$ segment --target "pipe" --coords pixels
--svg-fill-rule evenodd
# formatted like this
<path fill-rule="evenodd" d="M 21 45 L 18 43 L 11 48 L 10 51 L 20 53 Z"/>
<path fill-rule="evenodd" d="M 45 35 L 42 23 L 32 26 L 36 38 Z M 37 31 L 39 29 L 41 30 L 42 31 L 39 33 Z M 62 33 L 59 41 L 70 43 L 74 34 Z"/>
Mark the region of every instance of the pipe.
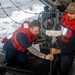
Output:
<path fill-rule="evenodd" d="M 51 0 L 38 0 L 40 1 L 44 4 L 50 7 L 54 8 L 55 7 L 55 3 Z"/>

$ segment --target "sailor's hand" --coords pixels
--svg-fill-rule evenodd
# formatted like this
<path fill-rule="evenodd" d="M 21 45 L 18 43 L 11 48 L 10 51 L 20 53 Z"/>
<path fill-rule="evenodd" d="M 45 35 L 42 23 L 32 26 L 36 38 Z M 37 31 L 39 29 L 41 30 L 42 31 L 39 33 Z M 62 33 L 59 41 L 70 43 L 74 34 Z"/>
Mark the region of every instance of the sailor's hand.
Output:
<path fill-rule="evenodd" d="M 56 54 L 56 48 L 51 48 L 50 51 L 51 54 Z"/>
<path fill-rule="evenodd" d="M 61 50 L 60 49 L 52 48 L 50 50 L 51 55 L 52 54 L 60 54 L 61 52 Z"/>
<path fill-rule="evenodd" d="M 54 58 L 53 54 L 49 54 L 48 55 L 47 54 L 45 58 L 46 60 L 50 60 L 53 61 L 54 59 Z"/>

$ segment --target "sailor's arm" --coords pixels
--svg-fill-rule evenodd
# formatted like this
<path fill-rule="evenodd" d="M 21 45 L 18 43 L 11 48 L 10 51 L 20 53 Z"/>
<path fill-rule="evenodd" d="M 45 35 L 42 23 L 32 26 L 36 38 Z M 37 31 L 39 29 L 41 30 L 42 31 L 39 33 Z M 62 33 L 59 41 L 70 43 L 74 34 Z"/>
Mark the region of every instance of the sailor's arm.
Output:
<path fill-rule="evenodd" d="M 47 55 L 38 51 L 38 50 L 31 46 L 27 48 L 29 52 L 30 52 L 36 56 L 42 58 L 42 59 L 51 60 L 51 62 L 54 58 L 53 54 L 47 54 Z"/>

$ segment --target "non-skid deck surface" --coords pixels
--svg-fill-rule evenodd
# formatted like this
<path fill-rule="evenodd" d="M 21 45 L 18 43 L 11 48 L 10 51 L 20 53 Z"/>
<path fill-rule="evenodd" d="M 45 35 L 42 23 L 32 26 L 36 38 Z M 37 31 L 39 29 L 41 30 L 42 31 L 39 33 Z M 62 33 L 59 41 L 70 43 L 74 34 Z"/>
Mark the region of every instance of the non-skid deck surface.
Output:
<path fill-rule="evenodd" d="M 30 62 L 22 63 L 14 61 L 12 61 L 9 63 L 8 63 L 2 67 L 4 68 L 8 71 L 13 71 L 21 73 L 29 73 L 31 75 L 47 75 L 49 71 L 49 63 L 51 62 L 40 59 L 36 58 L 35 60 L 35 58 L 29 61 Z"/>
<path fill-rule="evenodd" d="M 0 54 L 0 65 L 2 65 L 1 68 L 7 71 L 20 73 L 24 74 L 22 73 L 26 74 L 24 73 L 31 75 L 48 75 L 48 74 L 50 70 L 50 61 L 42 59 L 37 57 L 30 55 L 30 57 L 32 56 L 32 58 L 31 57 L 30 59 L 28 62 L 24 63 L 22 63 L 12 59 L 9 63 L 5 63 L 4 65 L 4 56 L 3 52 L 1 53 Z"/>

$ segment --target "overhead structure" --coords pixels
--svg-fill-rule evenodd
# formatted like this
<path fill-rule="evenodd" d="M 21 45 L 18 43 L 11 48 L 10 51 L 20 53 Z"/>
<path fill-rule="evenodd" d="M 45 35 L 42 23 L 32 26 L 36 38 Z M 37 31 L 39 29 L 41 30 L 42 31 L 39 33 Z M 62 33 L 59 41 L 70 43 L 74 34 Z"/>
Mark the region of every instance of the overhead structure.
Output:
<path fill-rule="evenodd" d="M 57 6 L 59 6 L 67 4 L 71 2 L 74 2 L 75 0 L 38 0 L 40 1 L 47 6 L 54 8 Z"/>

